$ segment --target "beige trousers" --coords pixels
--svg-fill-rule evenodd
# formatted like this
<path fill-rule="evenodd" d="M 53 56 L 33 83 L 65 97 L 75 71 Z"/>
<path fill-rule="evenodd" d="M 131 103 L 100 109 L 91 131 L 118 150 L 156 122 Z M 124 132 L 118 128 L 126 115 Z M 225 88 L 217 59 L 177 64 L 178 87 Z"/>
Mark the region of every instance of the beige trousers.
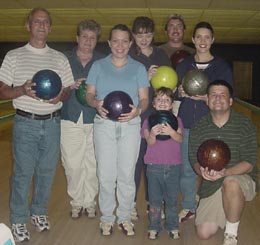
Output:
<path fill-rule="evenodd" d="M 62 164 L 65 170 L 65 174 L 67 179 L 67 191 L 72 200 L 70 201 L 71 206 L 81 206 L 85 208 L 90 207 L 95 207 L 96 204 L 95 199 L 97 195 L 98 191 L 98 182 L 96 172 L 96 161 L 94 152 L 93 139 L 93 124 L 83 124 L 82 113 L 77 123 L 72 122 L 67 120 L 61 120 L 61 154 Z"/>

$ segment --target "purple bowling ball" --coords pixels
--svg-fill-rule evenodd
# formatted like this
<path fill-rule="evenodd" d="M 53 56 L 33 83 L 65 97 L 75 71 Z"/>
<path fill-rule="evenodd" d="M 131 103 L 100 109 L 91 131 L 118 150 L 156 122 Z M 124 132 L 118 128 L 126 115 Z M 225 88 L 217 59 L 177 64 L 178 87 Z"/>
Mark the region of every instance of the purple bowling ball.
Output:
<path fill-rule="evenodd" d="M 117 121 L 119 116 L 124 113 L 129 113 L 132 109 L 129 105 L 129 104 L 133 105 L 133 102 L 130 96 L 126 93 L 122 91 L 114 91 L 110 93 L 109 93 L 104 99 L 103 107 L 108 111 L 107 117 L 112 120 Z"/>

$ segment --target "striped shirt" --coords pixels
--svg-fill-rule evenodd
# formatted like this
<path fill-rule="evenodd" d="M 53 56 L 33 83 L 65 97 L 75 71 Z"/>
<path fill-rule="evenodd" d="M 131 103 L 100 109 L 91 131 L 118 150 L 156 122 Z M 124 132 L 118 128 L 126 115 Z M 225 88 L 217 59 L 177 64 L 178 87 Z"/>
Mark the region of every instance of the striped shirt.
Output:
<path fill-rule="evenodd" d="M 197 157 L 197 150 L 201 143 L 208 139 L 218 139 L 223 141 L 229 146 L 231 153 L 231 159 L 227 167 L 227 168 L 235 165 L 240 162 L 245 161 L 253 165 L 253 169 L 248 175 L 252 177 L 256 184 L 256 191 L 258 191 L 258 176 L 257 178 L 258 171 L 257 167 L 258 153 L 257 133 L 255 127 L 249 118 L 238 113 L 231 109 L 230 117 L 226 124 L 220 128 L 215 125 L 212 120 L 210 113 L 200 119 L 190 131 L 189 146 L 189 156 L 192 166 L 198 162 Z M 224 178 L 222 178 L 214 182 L 203 179 L 202 182 L 199 193 L 200 197 L 203 198 L 207 197 L 211 195 L 221 187 L 223 182 Z"/>
<path fill-rule="evenodd" d="M 53 70 L 61 77 L 62 83 L 64 87 L 70 86 L 74 81 L 70 66 L 68 61 L 66 57 L 62 53 L 51 48 L 46 45 L 44 48 L 40 49 L 34 48 L 29 43 L 24 46 L 10 51 L 6 55 L 0 69 L 0 81 L 1 81 L 9 86 L 20 86 L 24 84 L 27 80 L 31 80 L 34 74 L 40 70 L 47 69 Z M 61 108 L 63 102 L 59 102 L 56 104 L 52 104 L 40 101 L 26 95 L 24 95 L 17 98 L 13 99 L 13 105 L 15 109 L 20 109 L 29 112 L 42 115 L 51 113 Z"/>

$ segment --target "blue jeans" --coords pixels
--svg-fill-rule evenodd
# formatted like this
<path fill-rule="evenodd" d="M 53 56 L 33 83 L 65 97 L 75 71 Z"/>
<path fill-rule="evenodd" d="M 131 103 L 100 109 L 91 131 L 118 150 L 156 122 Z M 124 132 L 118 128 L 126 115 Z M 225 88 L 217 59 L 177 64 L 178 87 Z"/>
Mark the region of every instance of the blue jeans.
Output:
<path fill-rule="evenodd" d="M 60 118 L 56 117 L 46 120 L 35 120 L 16 115 L 14 119 L 13 136 L 13 148 L 14 164 L 12 180 L 10 205 L 11 211 L 10 223 L 26 223 L 30 214 L 43 215 L 47 213 L 47 204 L 49 199 L 51 187 L 53 182 L 59 157 L 60 143 Z M 28 201 L 32 179 L 34 180 L 33 195 L 30 207 L 28 207 Z"/>
<path fill-rule="evenodd" d="M 139 154 L 135 169 L 135 183 L 136 187 L 135 196 L 135 202 L 137 201 L 137 197 L 140 184 L 141 180 L 142 174 L 144 174 L 144 183 L 145 199 L 147 202 L 149 201 L 148 194 L 147 179 L 145 174 L 146 170 L 146 165 L 144 162 L 144 156 L 146 152 L 147 147 L 147 143 L 145 139 L 142 138 L 141 141 Z"/>
<path fill-rule="evenodd" d="M 181 204 L 183 209 L 188 209 L 192 212 L 194 213 L 197 207 L 196 197 L 197 189 L 197 175 L 191 165 L 189 160 L 188 151 L 189 130 L 190 129 L 184 129 L 184 134 L 183 141 L 181 145 L 181 149 L 183 162 L 182 167 L 180 182 L 180 186 L 182 194 L 183 199 Z"/>
<path fill-rule="evenodd" d="M 159 232 L 162 230 L 161 221 L 161 211 L 162 201 L 165 200 L 165 209 L 166 219 L 164 227 L 168 231 L 179 228 L 178 213 L 177 208 L 179 189 L 179 178 L 181 170 L 181 165 L 172 166 L 166 165 L 156 165 L 148 164 L 146 172 L 148 183 L 149 202 L 150 206 L 149 215 L 150 223 L 147 230 L 155 230 Z"/>
<path fill-rule="evenodd" d="M 107 119 L 104 119 L 97 115 L 94 120 L 94 143 L 97 162 L 97 174 L 99 182 L 99 205 L 101 213 L 101 222 L 110 222 L 114 223 L 116 218 L 114 212 L 118 201 L 118 208 L 116 209 L 117 221 L 118 223 L 131 220 L 131 212 L 134 206 L 135 188 L 134 175 L 136 162 L 138 157 L 140 146 L 140 117 L 136 117 L 128 122 L 118 122 Z"/>

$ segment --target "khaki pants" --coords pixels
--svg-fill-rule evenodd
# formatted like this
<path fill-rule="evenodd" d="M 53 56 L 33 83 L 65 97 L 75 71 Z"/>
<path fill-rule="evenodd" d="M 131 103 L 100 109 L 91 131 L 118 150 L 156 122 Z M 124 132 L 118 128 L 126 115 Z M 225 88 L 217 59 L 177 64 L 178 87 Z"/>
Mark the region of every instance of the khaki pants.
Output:
<path fill-rule="evenodd" d="M 225 227 L 226 223 L 226 219 L 222 203 L 222 193 L 221 188 L 214 193 L 214 194 L 207 198 L 204 198 L 200 200 L 199 205 L 196 212 L 195 224 L 198 225 L 208 222 L 217 224 L 217 225 L 223 229 Z M 243 193 L 244 193 L 245 199 L 246 201 L 250 201 L 256 196 L 255 187 L 255 183 L 250 176 L 245 174 L 246 175 L 237 175 L 226 177 L 226 179 L 236 179 L 239 183 Z"/>
<path fill-rule="evenodd" d="M 82 114 L 77 123 L 65 120 L 61 120 L 61 148 L 62 164 L 65 170 L 67 181 L 67 191 L 72 200 L 71 201 L 71 206 L 83 206 L 84 208 L 91 207 L 95 207 L 95 199 L 98 192 L 98 181 L 96 171 L 96 161 L 94 152 L 93 139 L 93 124 L 83 124 Z"/>

